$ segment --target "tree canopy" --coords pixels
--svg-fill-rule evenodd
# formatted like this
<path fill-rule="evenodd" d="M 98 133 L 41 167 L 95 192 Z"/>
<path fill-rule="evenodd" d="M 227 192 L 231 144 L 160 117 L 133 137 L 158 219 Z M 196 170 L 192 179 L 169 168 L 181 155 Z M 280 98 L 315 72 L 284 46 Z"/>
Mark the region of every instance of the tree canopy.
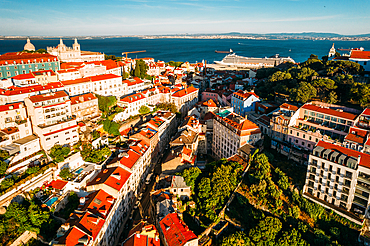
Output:
<path fill-rule="evenodd" d="M 370 103 L 367 96 L 359 96 L 363 93 L 367 94 L 368 84 L 361 84 L 354 83 L 352 75 L 361 75 L 364 71 L 363 67 L 357 63 L 351 61 L 335 60 L 328 61 L 324 56 L 321 61 L 316 55 L 312 54 L 306 61 L 292 67 L 282 68 L 264 68 L 257 70 L 256 76 L 259 80 L 256 86 L 255 90 L 258 95 L 263 98 L 272 99 L 275 97 L 275 92 L 289 96 L 290 100 L 295 102 L 304 103 L 313 100 L 318 100 L 329 103 L 335 103 L 339 102 L 345 104 L 349 102 L 365 107 Z"/>
<path fill-rule="evenodd" d="M 68 156 L 71 150 L 69 146 L 63 146 L 56 144 L 58 145 L 55 145 L 51 148 L 49 156 L 50 155 L 52 157 L 55 162 L 63 162 L 67 156 Z"/>
<path fill-rule="evenodd" d="M 140 107 L 139 112 L 141 114 L 146 114 L 150 113 L 150 109 L 146 106 L 144 105 Z"/>

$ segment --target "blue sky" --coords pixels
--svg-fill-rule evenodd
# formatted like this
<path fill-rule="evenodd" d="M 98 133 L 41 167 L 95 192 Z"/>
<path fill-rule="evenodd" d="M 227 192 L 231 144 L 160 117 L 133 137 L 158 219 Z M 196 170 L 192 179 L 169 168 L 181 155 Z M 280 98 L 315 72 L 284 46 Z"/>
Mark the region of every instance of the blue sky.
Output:
<path fill-rule="evenodd" d="M 370 33 L 370 0 L 357 0 L 353 1 L 343 0 L 228 0 L 114 0 L 107 1 L 101 0 L 51 0 L 47 1 L 37 0 L 0 0 L 0 35 L 105 35 L 175 34 L 184 33 L 224 33 L 231 32 L 254 33 L 303 32 L 332 32 L 342 34 L 359 34 Z"/>

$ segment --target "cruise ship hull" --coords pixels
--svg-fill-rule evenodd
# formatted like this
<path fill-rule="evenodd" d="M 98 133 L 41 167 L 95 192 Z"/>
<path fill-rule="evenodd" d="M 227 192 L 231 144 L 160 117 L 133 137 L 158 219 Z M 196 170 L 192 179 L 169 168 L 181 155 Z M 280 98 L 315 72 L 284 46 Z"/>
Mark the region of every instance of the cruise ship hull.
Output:
<path fill-rule="evenodd" d="M 263 58 L 259 58 L 247 57 L 239 56 L 233 53 L 225 56 L 222 61 L 215 61 L 214 63 L 225 66 L 241 67 L 246 68 L 253 68 L 272 67 L 277 66 L 282 63 L 286 62 L 290 62 L 295 63 L 295 62 L 292 58 L 288 57 L 280 57 L 277 55 L 274 57 L 267 58 L 267 57 Z"/>

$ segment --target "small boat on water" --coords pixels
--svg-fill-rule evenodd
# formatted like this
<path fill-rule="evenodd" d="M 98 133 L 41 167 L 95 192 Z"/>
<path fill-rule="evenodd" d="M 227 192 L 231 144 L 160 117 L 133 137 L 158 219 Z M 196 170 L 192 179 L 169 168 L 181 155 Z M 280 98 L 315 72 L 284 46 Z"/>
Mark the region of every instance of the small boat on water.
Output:
<path fill-rule="evenodd" d="M 231 49 L 228 51 L 221 51 L 215 50 L 215 53 L 225 53 L 230 54 L 228 53 L 233 53 L 233 50 Z"/>

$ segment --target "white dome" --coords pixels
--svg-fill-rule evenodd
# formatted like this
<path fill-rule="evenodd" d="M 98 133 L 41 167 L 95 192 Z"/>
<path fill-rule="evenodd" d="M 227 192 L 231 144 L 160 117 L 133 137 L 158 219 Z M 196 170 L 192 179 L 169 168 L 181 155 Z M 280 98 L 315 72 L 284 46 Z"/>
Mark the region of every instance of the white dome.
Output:
<path fill-rule="evenodd" d="M 29 38 L 28 37 L 27 42 L 24 47 L 24 50 L 31 51 L 35 51 L 35 46 L 31 43 Z"/>

